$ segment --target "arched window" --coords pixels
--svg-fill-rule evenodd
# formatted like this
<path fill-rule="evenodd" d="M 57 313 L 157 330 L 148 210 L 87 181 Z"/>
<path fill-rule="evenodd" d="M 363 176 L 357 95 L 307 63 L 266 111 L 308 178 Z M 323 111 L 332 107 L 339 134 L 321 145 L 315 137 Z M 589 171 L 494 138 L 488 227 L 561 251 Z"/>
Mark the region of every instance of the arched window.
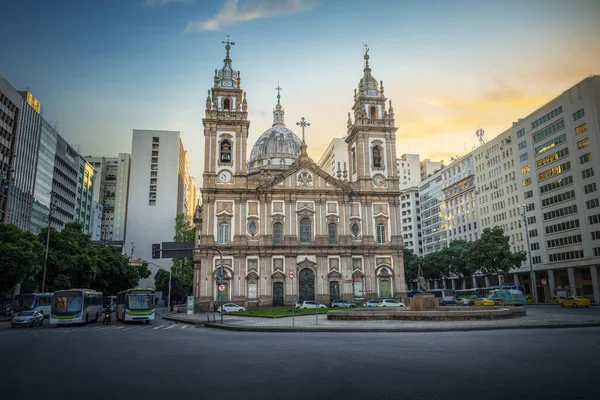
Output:
<path fill-rule="evenodd" d="M 273 244 L 282 244 L 282 224 L 280 223 L 274 223 L 273 226 Z"/>
<path fill-rule="evenodd" d="M 231 103 L 230 99 L 226 98 L 223 103 L 223 109 L 229 111 L 231 108 Z"/>
<path fill-rule="evenodd" d="M 220 149 L 220 159 L 222 163 L 231 163 L 231 144 L 229 140 L 226 139 L 221 142 Z"/>
<path fill-rule="evenodd" d="M 300 243 L 310 243 L 312 242 L 311 227 L 311 223 L 310 219 L 306 218 L 300 220 Z"/>
<path fill-rule="evenodd" d="M 382 164 L 381 147 L 377 145 L 375 146 L 374 146 L 372 150 L 373 162 L 373 166 L 377 168 L 382 168 Z"/>
<path fill-rule="evenodd" d="M 380 244 L 385 244 L 386 242 L 386 228 L 384 224 L 378 224 L 377 227 L 377 243 Z"/>
<path fill-rule="evenodd" d="M 219 224 L 218 229 L 218 243 L 221 244 L 228 244 L 229 240 L 229 225 L 227 222 L 223 222 Z"/>
<path fill-rule="evenodd" d="M 331 223 L 329 224 L 328 225 L 328 244 L 337 244 L 337 228 L 336 224 L 332 223 Z"/>
<path fill-rule="evenodd" d="M 377 110 L 375 106 L 371 106 L 370 109 L 370 117 L 368 117 L 372 120 L 377 119 Z"/>

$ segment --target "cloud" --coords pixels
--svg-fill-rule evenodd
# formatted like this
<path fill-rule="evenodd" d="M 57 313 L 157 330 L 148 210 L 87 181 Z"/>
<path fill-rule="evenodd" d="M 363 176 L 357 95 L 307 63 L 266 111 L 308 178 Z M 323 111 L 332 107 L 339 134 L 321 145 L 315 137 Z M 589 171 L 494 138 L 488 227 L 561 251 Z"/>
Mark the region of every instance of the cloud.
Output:
<path fill-rule="evenodd" d="M 190 3 L 196 1 L 194 0 L 144 0 L 145 5 L 149 7 L 158 7 L 167 5 L 171 3 Z"/>
<path fill-rule="evenodd" d="M 190 21 L 186 28 L 185 33 L 189 33 L 201 31 L 219 30 L 223 27 L 233 25 L 237 23 L 259 19 L 301 12 L 312 7 L 306 0 L 253 0 L 241 2 L 238 0 L 226 0 L 224 6 L 213 18 L 202 21 Z"/>

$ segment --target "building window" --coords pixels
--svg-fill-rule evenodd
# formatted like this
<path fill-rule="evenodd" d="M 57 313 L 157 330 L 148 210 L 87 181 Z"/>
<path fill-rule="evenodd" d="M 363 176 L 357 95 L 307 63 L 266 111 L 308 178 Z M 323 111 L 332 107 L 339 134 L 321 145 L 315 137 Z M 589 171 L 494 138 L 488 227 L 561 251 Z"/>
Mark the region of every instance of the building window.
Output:
<path fill-rule="evenodd" d="M 533 259 L 532 260 L 533 264 L 540 264 L 541 262 L 541 256 L 535 256 L 531 258 Z"/>
<path fill-rule="evenodd" d="M 231 163 L 231 144 L 228 140 L 224 140 L 221 142 L 220 151 L 220 159 L 222 163 Z"/>
<path fill-rule="evenodd" d="M 600 240 L 600 231 L 593 231 L 595 232 L 591 232 L 591 239 L 594 240 Z"/>
<path fill-rule="evenodd" d="M 524 162 L 524 161 L 528 160 L 528 153 L 525 153 L 520 155 L 520 162 Z"/>
<path fill-rule="evenodd" d="M 228 244 L 229 240 L 229 225 L 227 222 L 223 222 L 219 224 L 218 229 L 218 240 L 219 244 Z"/>
<path fill-rule="evenodd" d="M 521 150 L 525 148 L 526 148 L 527 144 L 525 139 L 524 141 L 523 141 L 519 143 L 518 144 L 518 149 Z"/>
<path fill-rule="evenodd" d="M 586 201 L 586 207 L 587 209 L 591 209 L 596 208 L 600 206 L 598 198 L 597 198 L 595 199 L 594 199 Z"/>
<path fill-rule="evenodd" d="M 384 224 L 378 224 L 377 227 L 377 243 L 380 244 L 385 244 L 386 242 L 386 228 Z"/>
<path fill-rule="evenodd" d="M 574 113 L 573 114 L 573 120 L 575 121 L 585 116 L 584 109 L 581 109 Z"/>
<path fill-rule="evenodd" d="M 600 214 L 596 214 L 588 217 L 589 223 L 590 225 L 595 224 L 596 224 L 600 223 Z"/>
<path fill-rule="evenodd" d="M 307 218 L 304 218 L 300 220 L 299 229 L 300 227 L 300 243 L 310 243 L 312 242 L 311 237 L 311 220 Z"/>
<path fill-rule="evenodd" d="M 156 200 L 150 199 L 149 202 L 149 206 L 155 206 L 156 204 Z"/>
<path fill-rule="evenodd" d="M 533 136 L 533 141 L 534 143 L 544 138 L 553 134 L 558 131 L 563 129 L 565 125 L 564 120 L 561 119 L 561 120 L 536 133 Z"/>
<path fill-rule="evenodd" d="M 328 244 L 332 245 L 333 244 L 337 244 L 337 229 L 336 224 L 332 223 L 331 223 L 329 224 L 328 225 Z"/>
<path fill-rule="evenodd" d="M 577 145 L 578 149 L 582 149 L 588 146 L 589 146 L 589 140 L 590 139 L 586 138 L 582 140 L 577 142 Z"/>
<path fill-rule="evenodd" d="M 583 164 L 588 162 L 591 161 L 592 157 L 591 153 L 587 153 L 582 156 L 579 157 L 580 161 L 580 164 Z"/>
<path fill-rule="evenodd" d="M 282 244 L 282 224 L 280 223 L 274 223 L 273 226 L 273 244 Z"/>
<path fill-rule="evenodd" d="M 257 283 L 248 283 L 248 298 L 251 299 L 256 299 L 257 297 Z"/>
<path fill-rule="evenodd" d="M 522 174 L 526 174 L 526 173 L 530 172 L 531 168 L 530 169 L 530 165 L 523 166 L 521 170 Z"/>
<path fill-rule="evenodd" d="M 372 151 L 373 159 L 373 166 L 376 168 L 382 168 L 382 164 L 381 147 L 377 145 L 375 146 L 374 146 Z"/>
<path fill-rule="evenodd" d="M 377 110 L 375 106 L 371 106 L 370 109 L 370 119 L 372 120 L 377 119 Z"/>
<path fill-rule="evenodd" d="M 153 137 L 153 143 L 159 143 L 159 137 Z"/>
<path fill-rule="evenodd" d="M 587 194 L 592 193 L 597 191 L 596 183 L 592 183 L 584 186 L 584 190 L 585 194 Z"/>
<path fill-rule="evenodd" d="M 351 231 L 354 236 L 358 236 L 360 231 L 360 227 L 358 223 L 357 222 L 353 222 L 351 226 Z"/>
<path fill-rule="evenodd" d="M 530 230 L 529 233 L 529 237 L 536 237 L 538 235 L 537 230 L 538 229 L 532 229 L 534 230 Z"/>
<path fill-rule="evenodd" d="M 582 179 L 587 179 L 585 178 L 593 177 L 594 175 L 593 167 L 588 169 L 582 171 Z"/>
<path fill-rule="evenodd" d="M 257 230 L 257 226 L 256 222 L 252 221 L 248 224 L 248 232 L 253 236 L 256 234 Z"/>
<path fill-rule="evenodd" d="M 530 245 L 532 251 L 537 250 L 539 250 L 539 243 L 537 242 L 533 243 L 532 242 L 531 247 Z"/>
<path fill-rule="evenodd" d="M 525 130 L 524 128 L 520 130 L 517 133 L 517 138 L 519 138 L 525 135 Z"/>
<path fill-rule="evenodd" d="M 231 100 L 227 98 L 225 98 L 223 104 L 223 109 L 227 111 L 229 111 L 231 108 Z"/>
<path fill-rule="evenodd" d="M 565 142 L 566 142 L 566 133 L 563 133 L 563 134 L 555 138 L 551 139 L 546 142 L 545 142 L 540 145 L 535 147 L 535 155 L 537 155 L 549 150 Z"/>
<path fill-rule="evenodd" d="M 575 131 L 576 135 L 582 134 L 583 133 L 587 131 L 587 123 L 583 123 L 585 124 L 580 125 L 575 128 Z"/>
<path fill-rule="evenodd" d="M 523 180 L 523 186 L 525 187 L 531 184 L 532 183 L 532 179 L 530 178 L 525 178 L 527 179 Z"/>

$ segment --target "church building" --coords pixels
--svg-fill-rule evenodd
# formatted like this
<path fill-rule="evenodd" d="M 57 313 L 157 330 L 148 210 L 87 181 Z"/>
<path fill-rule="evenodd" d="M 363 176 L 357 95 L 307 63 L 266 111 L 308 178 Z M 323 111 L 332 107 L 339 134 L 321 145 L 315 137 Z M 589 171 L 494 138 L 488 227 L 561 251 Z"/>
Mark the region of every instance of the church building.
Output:
<path fill-rule="evenodd" d="M 194 256 L 194 292 L 196 307 L 204 310 L 213 309 L 218 299 L 250 307 L 273 307 L 291 305 L 294 300 L 316 300 L 326 305 L 337 298 L 360 303 L 375 298 L 403 298 L 406 291 L 403 261 L 403 241 L 401 232 L 399 180 L 396 167 L 396 129 L 392 104 L 386 102 L 383 85 L 372 77 L 367 50 L 363 74 L 354 93 L 354 103 L 348 115 L 346 143 L 349 165 L 339 165 L 336 176 L 324 171 L 308 156 L 304 131 L 310 124 L 303 118 L 298 124 L 301 137 L 287 127 L 279 93 L 273 114 L 273 124 L 257 140 L 249 153 L 247 145 L 249 135 L 248 102 L 242 87 L 240 73 L 232 67 L 231 44 L 227 43 L 224 64 L 215 74 L 213 87 L 208 93 L 204 120 L 205 151 L 201 206 L 197 208 L 194 220 L 199 247 L 217 247 L 221 254 L 211 249 L 198 251 Z M 221 291 L 216 283 L 216 269 L 222 265 L 224 269 L 224 282 Z"/>

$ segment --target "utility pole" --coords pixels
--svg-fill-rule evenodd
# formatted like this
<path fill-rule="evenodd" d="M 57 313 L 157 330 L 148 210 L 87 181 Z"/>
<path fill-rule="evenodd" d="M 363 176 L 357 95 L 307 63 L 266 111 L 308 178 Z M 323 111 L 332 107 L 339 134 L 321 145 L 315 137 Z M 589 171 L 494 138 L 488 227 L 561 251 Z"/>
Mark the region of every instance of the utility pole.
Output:
<path fill-rule="evenodd" d="M 529 239 L 528 222 L 526 216 L 526 206 L 522 206 L 523 210 L 522 217 L 525 225 L 526 235 L 527 251 L 530 269 L 530 290 L 531 290 L 534 303 L 538 304 L 537 287 L 535 275 L 533 270 L 533 266 Z"/>
<path fill-rule="evenodd" d="M 49 212 L 47 229 L 46 248 L 44 262 L 43 275 L 41 292 L 44 293 L 45 291 L 45 284 L 47 268 L 47 262 L 49 250 L 50 231 L 51 219 L 57 199 L 54 199 L 52 191 L 51 194 L 51 199 L 49 208 Z"/>

